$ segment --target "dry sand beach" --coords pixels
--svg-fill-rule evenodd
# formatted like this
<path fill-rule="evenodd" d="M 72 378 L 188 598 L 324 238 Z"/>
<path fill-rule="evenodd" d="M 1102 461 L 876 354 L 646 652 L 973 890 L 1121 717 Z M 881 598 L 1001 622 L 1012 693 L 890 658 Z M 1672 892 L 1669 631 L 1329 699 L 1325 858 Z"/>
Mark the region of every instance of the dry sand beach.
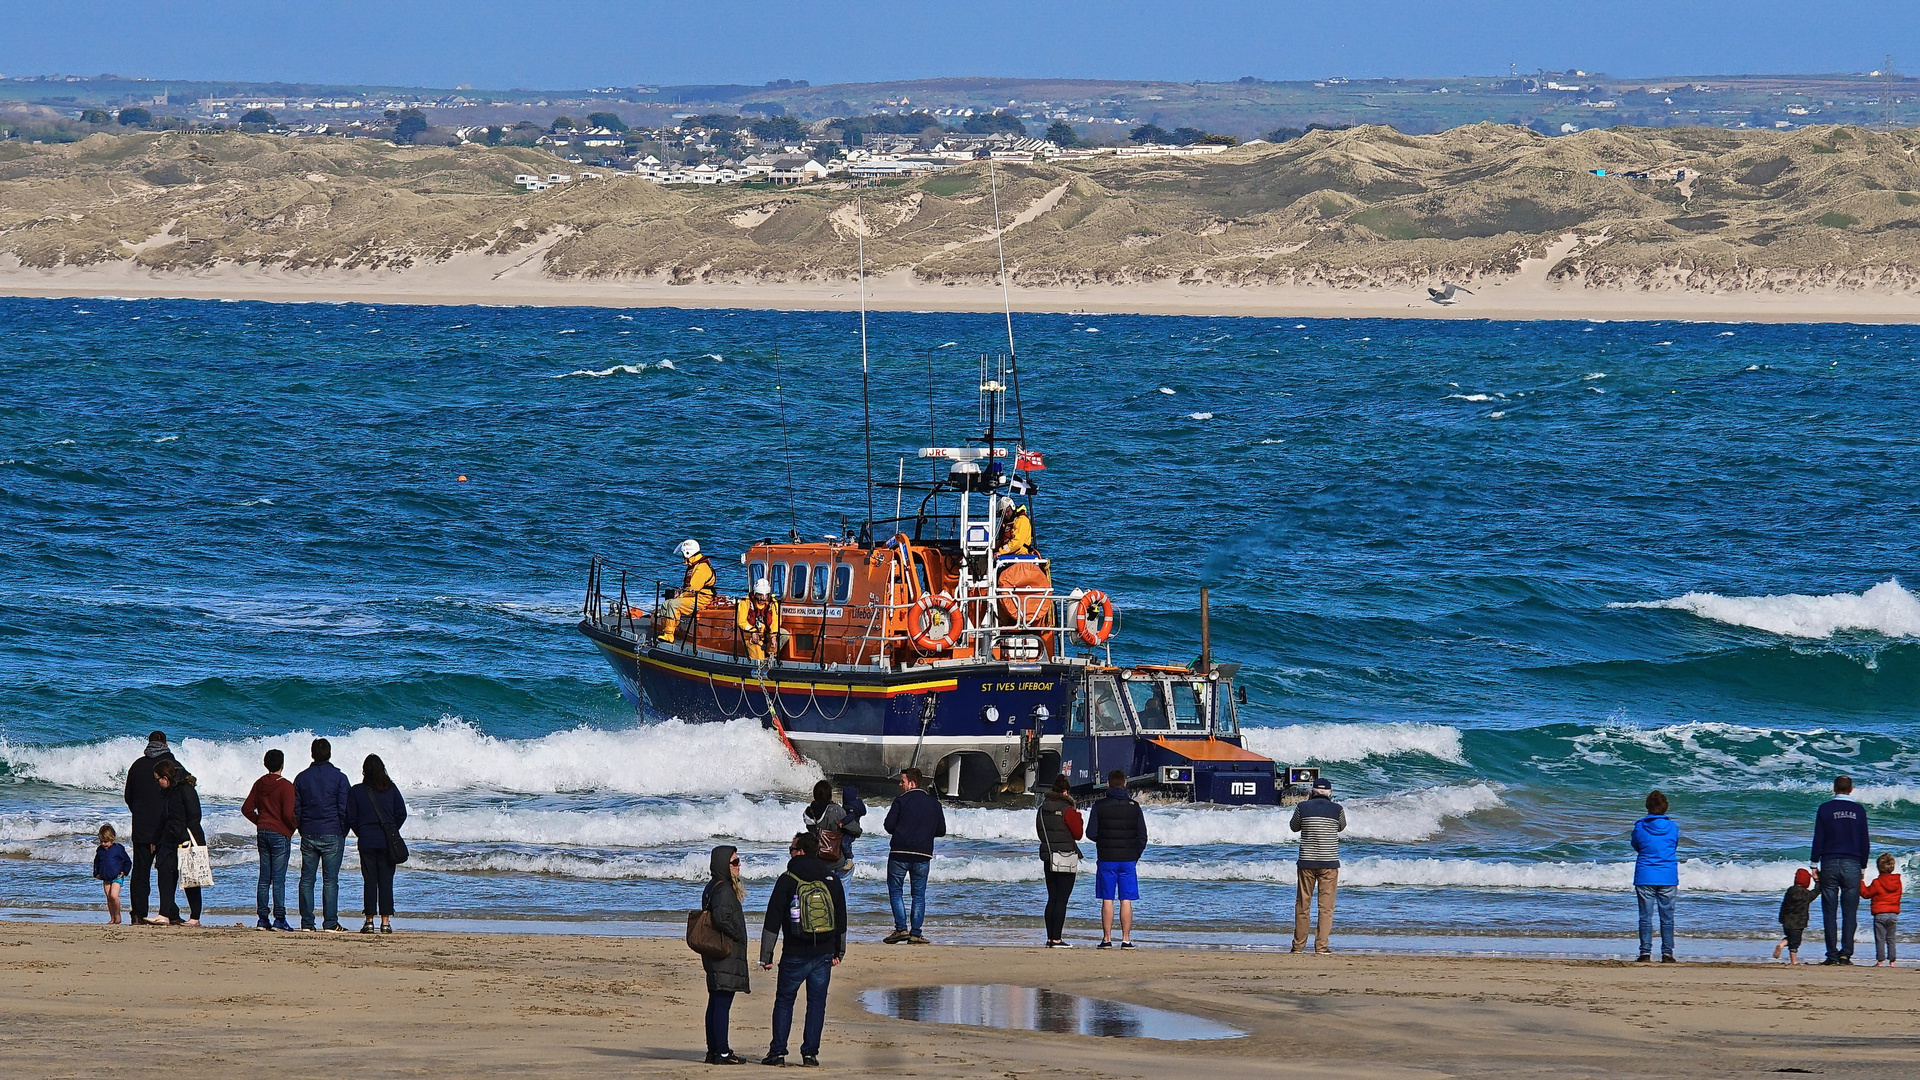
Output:
<path fill-rule="evenodd" d="M 1913 970 L 1788 968 L 1751 964 L 1635 965 L 1609 962 L 1147 949 L 1135 954 L 972 947 L 885 948 L 856 943 L 835 976 L 822 1064 L 833 1074 L 865 1076 L 1140 1077 L 1214 1075 L 1295 1077 L 1680 1076 L 1695 1078 L 1805 1072 L 1904 1078 L 1920 1070 L 1920 979 Z M 269 935 L 234 929 L 156 930 L 69 924 L 0 926 L 0 1056 L 9 1077 L 147 1076 L 156 1071 L 199 1077 L 365 1076 L 701 1076 L 703 986 L 697 959 L 676 939 L 410 933 L 387 938 Z M 868 1015 L 857 1001 L 862 988 L 994 982 L 1048 987 L 1203 1015 L 1249 1031 L 1246 1039 L 1177 1043 L 929 1025 Z M 764 1053 L 773 978 L 755 968 L 755 992 L 734 1007 L 734 1048 L 743 1055 Z"/>

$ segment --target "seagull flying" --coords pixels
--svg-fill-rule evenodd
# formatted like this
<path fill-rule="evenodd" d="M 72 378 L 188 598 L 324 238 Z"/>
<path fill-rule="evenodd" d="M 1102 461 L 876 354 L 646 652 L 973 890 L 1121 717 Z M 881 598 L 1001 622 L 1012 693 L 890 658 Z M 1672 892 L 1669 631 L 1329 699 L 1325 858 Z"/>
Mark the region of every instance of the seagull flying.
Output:
<path fill-rule="evenodd" d="M 1456 292 L 1472 295 L 1472 290 L 1449 283 L 1444 283 L 1441 288 L 1428 287 L 1429 298 L 1434 303 L 1444 305 L 1455 303 Z"/>

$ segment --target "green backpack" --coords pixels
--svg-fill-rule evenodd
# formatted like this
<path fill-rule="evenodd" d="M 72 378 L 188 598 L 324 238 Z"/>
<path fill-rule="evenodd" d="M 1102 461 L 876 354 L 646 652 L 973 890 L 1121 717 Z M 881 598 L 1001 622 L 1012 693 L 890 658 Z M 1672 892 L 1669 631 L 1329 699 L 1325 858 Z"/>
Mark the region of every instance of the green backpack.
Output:
<path fill-rule="evenodd" d="M 834 901 L 828 885 L 823 881 L 807 881 L 789 873 L 795 884 L 795 897 L 794 906 L 798 913 L 798 926 L 801 931 L 812 935 L 831 934 L 836 930 L 836 915 Z"/>

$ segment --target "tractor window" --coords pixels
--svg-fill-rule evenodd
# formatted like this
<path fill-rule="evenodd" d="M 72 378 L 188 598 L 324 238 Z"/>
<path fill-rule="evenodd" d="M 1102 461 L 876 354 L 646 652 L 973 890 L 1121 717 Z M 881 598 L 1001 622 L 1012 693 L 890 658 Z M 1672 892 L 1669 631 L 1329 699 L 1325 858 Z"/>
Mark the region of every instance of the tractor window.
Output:
<path fill-rule="evenodd" d="M 811 594 L 812 599 L 817 602 L 825 602 L 828 595 L 829 568 L 827 564 L 823 563 L 814 565 L 813 572 L 813 580 Z"/>
<path fill-rule="evenodd" d="M 805 600 L 807 593 L 809 570 L 808 563 L 793 563 L 791 569 L 788 584 L 787 598 L 791 600 Z"/>
<path fill-rule="evenodd" d="M 1167 731 L 1170 727 L 1163 699 L 1156 680 L 1129 680 L 1127 686 L 1142 731 Z"/>
<path fill-rule="evenodd" d="M 786 563 L 773 563 L 770 568 L 770 575 L 769 580 L 772 596 L 778 598 L 784 594 L 786 578 Z"/>
<path fill-rule="evenodd" d="M 1131 729 L 1112 678 L 1103 676 L 1094 678 L 1091 683 L 1091 706 L 1095 733 L 1101 735 L 1128 734 Z"/>
<path fill-rule="evenodd" d="M 1223 682 L 1214 686 L 1212 715 L 1216 734 L 1228 737 L 1237 736 L 1237 705 L 1234 700 L 1230 684 Z"/>
<path fill-rule="evenodd" d="M 834 567 L 834 581 L 833 602 L 844 604 L 850 600 L 853 575 L 853 567 L 845 564 Z"/>
<path fill-rule="evenodd" d="M 1088 722 L 1089 690 L 1087 681 L 1082 681 L 1076 692 L 1076 698 L 1068 718 L 1066 733 L 1072 735 L 1085 735 L 1089 728 Z"/>
<path fill-rule="evenodd" d="M 1181 682 L 1169 684 L 1175 730 L 1186 732 L 1204 732 L 1207 726 L 1201 697 L 1205 692 L 1205 684 Z"/>

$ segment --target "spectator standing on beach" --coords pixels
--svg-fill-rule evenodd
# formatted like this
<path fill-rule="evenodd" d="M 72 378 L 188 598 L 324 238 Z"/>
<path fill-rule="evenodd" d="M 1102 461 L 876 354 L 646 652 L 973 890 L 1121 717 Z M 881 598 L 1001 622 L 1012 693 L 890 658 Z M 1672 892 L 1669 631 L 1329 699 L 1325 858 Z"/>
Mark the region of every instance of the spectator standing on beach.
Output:
<path fill-rule="evenodd" d="M 124 787 L 124 798 L 131 815 L 129 838 L 131 853 L 129 916 L 132 924 L 164 924 L 166 920 L 149 912 L 153 868 L 157 855 L 160 835 L 164 822 L 164 791 L 158 783 L 154 769 L 156 763 L 174 761 L 164 731 L 153 730 L 143 754 L 128 769 Z"/>
<path fill-rule="evenodd" d="M 315 931 L 314 891 L 316 875 L 322 878 L 323 919 L 319 929 L 331 932 L 344 932 L 338 921 L 339 870 L 344 852 L 344 838 L 347 830 L 350 783 L 344 773 L 330 763 L 331 747 L 327 739 L 317 738 L 311 743 L 312 764 L 294 780 L 302 862 L 298 897 L 303 931 Z"/>
<path fill-rule="evenodd" d="M 1874 881 L 1861 887 L 1861 897 L 1869 900 L 1875 944 L 1876 966 L 1893 966 L 1897 963 L 1896 938 L 1898 917 L 1901 909 L 1902 879 L 1896 871 L 1896 862 L 1892 854 L 1882 853 L 1875 864 L 1879 872 Z"/>
<path fill-rule="evenodd" d="M 368 754 L 363 762 L 363 783 L 350 787 L 346 822 L 357 838 L 363 883 L 363 934 L 373 934 L 376 915 L 380 921 L 378 933 L 392 934 L 391 919 L 395 913 L 394 880 L 396 865 L 390 849 L 390 836 L 397 836 L 407 814 L 405 803 L 379 755 Z"/>
<path fill-rule="evenodd" d="M 1071 948 L 1063 939 L 1064 921 L 1082 854 L 1077 842 L 1084 834 L 1082 817 L 1069 791 L 1069 781 L 1064 772 L 1055 779 L 1050 791 L 1044 796 L 1036 814 L 1040 856 L 1047 895 L 1045 910 L 1046 946 L 1052 948 Z"/>
<path fill-rule="evenodd" d="M 845 824 L 847 815 L 844 807 L 834 802 L 834 790 L 831 780 L 822 779 L 814 785 L 812 802 L 803 809 L 803 823 L 818 836 L 820 858 L 834 868 L 844 883 L 851 870 L 851 863 L 846 854 Z"/>
<path fill-rule="evenodd" d="M 1085 837 L 1096 844 L 1096 897 L 1101 901 L 1103 938 L 1097 948 L 1111 950 L 1114 908 L 1117 901 L 1120 909 L 1121 949 L 1132 949 L 1133 903 L 1139 899 L 1137 864 L 1148 843 L 1148 833 L 1143 811 L 1127 789 L 1125 771 L 1115 769 L 1109 775 L 1105 796 L 1093 804 L 1086 819 Z"/>
<path fill-rule="evenodd" d="M 1784 894 L 1778 916 L 1784 937 L 1772 954 L 1777 960 L 1784 949 L 1788 953 L 1788 964 L 1799 964 L 1797 956 L 1809 918 L 1809 911 L 1814 895 L 1812 874 L 1805 868 L 1796 869 L 1794 884 Z"/>
<path fill-rule="evenodd" d="M 202 888 L 189 886 L 183 890 L 189 903 L 189 917 L 182 921 L 174 896 L 179 877 L 179 847 L 190 841 L 202 846 L 206 844 L 196 778 L 177 762 L 170 760 L 155 766 L 156 777 L 165 792 L 165 818 L 156 864 L 159 881 L 159 909 L 161 917 L 172 923 L 199 927 L 202 908 Z"/>
<path fill-rule="evenodd" d="M 119 924 L 121 920 L 121 889 L 132 866 L 132 860 L 125 848 L 117 842 L 117 832 L 111 824 L 103 824 L 97 832 L 97 847 L 93 864 L 93 877 L 102 882 L 110 924 Z"/>
<path fill-rule="evenodd" d="M 760 958 L 763 969 L 772 969 L 776 943 L 784 933 L 785 945 L 781 957 L 772 1017 L 772 1038 L 763 1065 L 784 1066 L 794 1007 L 801 985 L 807 987 L 807 1007 L 801 1044 L 802 1064 L 817 1067 L 832 969 L 844 959 L 847 912 L 844 889 L 832 868 L 819 858 L 817 833 L 798 833 L 791 842 L 788 869 L 776 882 L 763 922 Z"/>
<path fill-rule="evenodd" d="M 1678 883 L 1677 850 L 1680 834 L 1679 826 L 1667 814 L 1669 802 L 1662 792 L 1654 790 L 1645 799 L 1647 815 L 1636 822 L 1631 835 L 1632 846 L 1636 853 L 1634 883 L 1639 915 L 1639 962 L 1650 962 L 1653 920 L 1657 910 L 1660 929 L 1663 963 L 1676 962 L 1674 951 L 1674 906 Z"/>
<path fill-rule="evenodd" d="M 265 752 L 263 763 L 268 772 L 255 781 L 241 808 L 241 814 L 256 826 L 259 869 L 257 892 L 257 929 L 287 931 L 294 929 L 286 921 L 285 895 L 292 840 L 297 821 L 294 785 L 284 777 L 284 752 L 276 748 Z"/>
<path fill-rule="evenodd" d="M 745 1064 L 745 1060 L 734 1054 L 731 1048 L 729 1030 L 730 1012 L 736 994 L 750 993 L 749 966 L 747 956 L 748 934 L 743 908 L 745 892 L 740 876 L 741 863 L 737 848 L 723 844 L 712 849 L 710 862 L 711 878 L 702 895 L 700 908 L 708 913 L 713 927 L 730 941 L 731 950 L 725 958 L 702 957 L 709 997 L 705 1016 L 706 1064 Z"/>
<path fill-rule="evenodd" d="M 1296 893 L 1294 933 L 1290 951 L 1296 953 L 1304 951 L 1308 938 L 1311 914 L 1317 895 L 1318 917 L 1313 946 L 1317 954 L 1331 953 L 1330 941 L 1336 904 L 1339 869 L 1339 835 L 1347 826 L 1344 808 L 1332 800 L 1331 780 L 1321 778 L 1314 781 L 1308 799 L 1296 805 L 1289 823 L 1289 830 L 1300 833 L 1296 867 Z"/>
<path fill-rule="evenodd" d="M 1850 777 L 1842 775 L 1833 780 L 1834 798 L 1822 804 L 1816 811 L 1815 830 L 1811 847 L 1811 861 L 1819 867 L 1819 889 L 1827 954 L 1822 965 L 1852 965 L 1863 869 L 1870 854 L 1869 824 L 1865 808 L 1850 796 L 1854 786 Z"/>
<path fill-rule="evenodd" d="M 927 878 L 936 838 L 946 835 L 944 812 L 937 798 L 924 788 L 924 777 L 918 769 L 910 768 L 902 771 L 899 780 L 902 794 L 892 803 L 883 825 L 891 838 L 888 868 L 889 895 L 895 930 L 884 939 L 885 943 L 927 944 L 929 940 L 922 935 L 926 904 Z M 904 899 L 910 882 L 911 919 Z"/>
<path fill-rule="evenodd" d="M 841 788 L 841 801 L 845 816 L 841 825 L 843 862 L 841 876 L 843 884 L 852 880 L 854 857 L 853 853 L 854 841 L 864 835 L 863 819 L 868 811 L 856 785 L 848 784 Z"/>

